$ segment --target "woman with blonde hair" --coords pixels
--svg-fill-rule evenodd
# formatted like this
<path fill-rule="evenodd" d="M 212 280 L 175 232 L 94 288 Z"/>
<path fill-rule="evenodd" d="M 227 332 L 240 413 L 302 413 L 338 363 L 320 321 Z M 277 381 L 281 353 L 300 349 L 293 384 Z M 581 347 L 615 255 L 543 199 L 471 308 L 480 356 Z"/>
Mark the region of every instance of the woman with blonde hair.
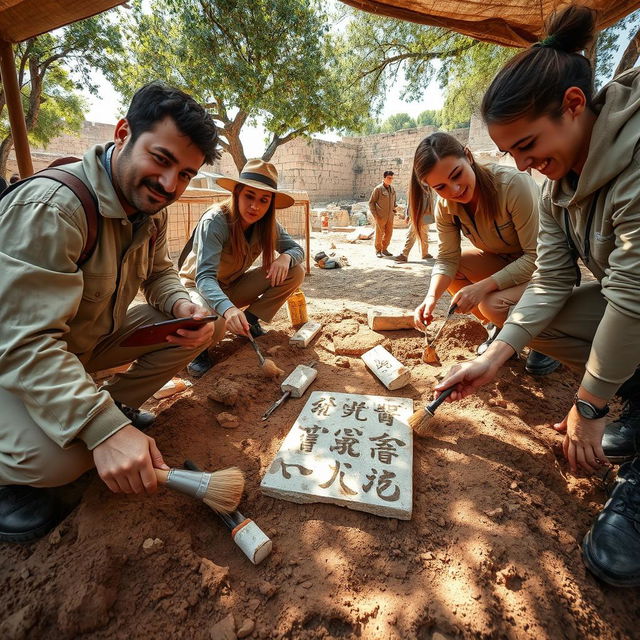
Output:
<path fill-rule="evenodd" d="M 530 176 L 511 167 L 494 164 L 482 165 L 476 162 L 470 151 L 451 135 L 443 132 L 436 132 L 423 139 L 416 149 L 410 186 L 410 213 L 414 227 L 421 233 L 421 218 L 426 208 L 434 209 L 439 247 L 426 298 L 414 311 L 416 327 L 423 330 L 431 320 L 436 303 L 446 290 L 450 293 L 459 313 L 472 313 L 488 327 L 489 339 L 477 348 L 480 354 L 486 349 L 506 320 L 511 307 L 517 303 L 529 282 L 535 268 L 538 221 L 538 187 Z M 535 352 L 530 352 L 525 368 L 532 374 L 545 375 L 555 370 L 560 363 Z M 461 246 L 464 237 L 472 246 Z"/>
<path fill-rule="evenodd" d="M 216 322 L 211 347 L 220 341 L 227 329 L 236 334 L 255 338 L 265 333 L 258 320 L 269 322 L 304 279 L 304 271 L 300 264 L 304 257 L 304 251 L 276 220 L 275 210 L 290 207 L 294 202 L 292 197 L 277 189 L 278 174 L 273 164 L 252 158 L 245 165 L 238 179 L 223 177 L 216 179 L 217 184 L 231 192 L 231 198 L 208 209 L 199 221 L 193 236 L 193 244 L 180 269 L 181 282 L 189 291 L 193 301 L 210 309 L 220 317 Z M 195 378 L 202 375 L 213 365 L 206 349 L 187 368 Z M 252 268 L 253 263 L 260 255 L 262 264 Z"/>

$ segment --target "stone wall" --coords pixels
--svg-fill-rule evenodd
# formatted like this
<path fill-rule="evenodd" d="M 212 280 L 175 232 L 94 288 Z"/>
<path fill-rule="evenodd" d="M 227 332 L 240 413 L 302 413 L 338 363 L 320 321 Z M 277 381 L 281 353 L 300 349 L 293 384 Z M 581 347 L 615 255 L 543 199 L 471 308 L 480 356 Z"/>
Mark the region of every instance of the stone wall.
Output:
<path fill-rule="evenodd" d="M 431 125 L 385 134 L 343 138 L 338 142 L 298 138 L 278 148 L 272 160 L 279 172 L 281 186 L 289 190 L 307 192 L 312 205 L 331 202 L 368 199 L 373 187 L 381 182 L 383 172 L 389 169 L 394 171 L 396 178 L 394 183 L 400 199 L 406 199 L 414 153 L 419 141 L 436 130 Z M 79 136 L 64 135 L 52 140 L 47 149 L 31 148 L 35 171 L 43 168 L 56 158 L 66 156 L 80 156 L 92 146 L 112 139 L 115 125 L 85 122 Z M 464 144 L 468 144 L 479 161 L 513 164 L 510 158 L 502 157 L 491 140 L 480 118 L 474 116 L 469 129 L 460 129 L 450 132 Z M 202 167 L 207 173 L 237 176 L 238 172 L 229 153 L 225 153 L 213 166 Z M 213 178 L 203 178 L 192 181 L 192 187 L 213 187 Z M 8 176 L 17 171 L 14 152 L 9 157 Z"/>
<path fill-rule="evenodd" d="M 31 150 L 34 172 L 47 167 L 54 159 L 67 156 L 81 157 L 88 149 L 96 144 L 102 144 L 113 139 L 115 125 L 85 121 L 80 133 L 76 135 L 63 135 L 52 139 L 46 149 L 32 146 Z M 14 151 L 12 150 L 9 156 L 7 168 L 7 177 L 18 172 Z"/>

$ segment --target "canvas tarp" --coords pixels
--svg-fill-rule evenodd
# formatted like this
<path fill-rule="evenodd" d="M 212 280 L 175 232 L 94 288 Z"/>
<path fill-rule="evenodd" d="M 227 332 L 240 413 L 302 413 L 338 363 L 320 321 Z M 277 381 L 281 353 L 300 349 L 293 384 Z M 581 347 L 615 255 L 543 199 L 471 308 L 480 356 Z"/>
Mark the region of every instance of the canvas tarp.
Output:
<path fill-rule="evenodd" d="M 371 13 L 424 24 L 441 27 L 484 41 L 508 46 L 525 47 L 541 39 L 543 35 L 545 19 L 555 11 L 571 4 L 565 0 L 504 0 L 500 2 L 489 0 L 341 0 L 346 4 Z M 598 13 L 598 28 L 605 28 L 640 7 L 640 0 L 582 0 L 580 4 L 595 9 Z"/>
<path fill-rule="evenodd" d="M 0 40 L 16 43 L 76 21 L 90 17 L 118 5 L 123 4 L 123 0 L 116 1 L 106 0 L 0 0 Z"/>

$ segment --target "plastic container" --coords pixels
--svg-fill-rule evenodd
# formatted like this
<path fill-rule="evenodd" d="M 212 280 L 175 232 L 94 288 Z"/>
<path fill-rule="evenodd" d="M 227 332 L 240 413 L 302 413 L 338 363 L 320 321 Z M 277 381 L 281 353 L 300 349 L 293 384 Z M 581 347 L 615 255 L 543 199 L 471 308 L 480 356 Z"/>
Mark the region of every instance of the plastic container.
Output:
<path fill-rule="evenodd" d="M 306 323 L 308 319 L 306 300 L 304 293 L 299 289 L 298 289 L 292 293 L 287 300 L 288 313 L 289 321 L 293 327 Z"/>

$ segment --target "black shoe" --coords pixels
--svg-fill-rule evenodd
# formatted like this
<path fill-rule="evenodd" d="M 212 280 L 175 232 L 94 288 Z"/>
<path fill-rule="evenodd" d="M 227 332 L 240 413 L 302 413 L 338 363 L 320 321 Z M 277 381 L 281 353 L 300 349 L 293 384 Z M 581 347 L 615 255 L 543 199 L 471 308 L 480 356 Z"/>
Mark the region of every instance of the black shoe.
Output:
<path fill-rule="evenodd" d="M 57 500 L 48 490 L 24 485 L 9 485 L 0 487 L 0 541 L 9 542 L 29 542 L 42 537 L 60 522 L 64 518 L 64 513 Z"/>
<path fill-rule="evenodd" d="M 150 412 L 132 408 L 117 401 L 116 404 L 121 411 L 131 422 L 133 426 L 142 431 L 149 428 L 154 422 L 156 418 L 156 415 Z"/>
<path fill-rule="evenodd" d="M 488 335 L 487 339 L 476 348 L 477 355 L 482 355 L 488 348 L 496 338 L 500 331 L 500 327 L 498 327 L 492 323 L 488 323 L 485 328 L 487 331 Z"/>
<path fill-rule="evenodd" d="M 393 255 L 393 254 L 385 249 L 381 251 L 381 254 L 386 257 L 392 257 Z"/>
<path fill-rule="evenodd" d="M 257 319 L 255 322 L 251 324 L 249 329 L 250 333 L 253 338 L 257 338 L 266 334 L 267 333 L 262 327 Z"/>
<path fill-rule="evenodd" d="M 631 587 L 640 585 L 640 458 L 635 458 L 633 462 L 625 464 L 620 468 L 616 484 L 609 499 L 584 538 L 582 546 L 584 562 L 589 570 L 602 580 L 611 585 Z"/>
<path fill-rule="evenodd" d="M 187 370 L 190 375 L 195 378 L 199 378 L 207 372 L 213 365 L 208 352 L 206 349 L 187 365 Z"/>
<path fill-rule="evenodd" d="M 532 375 L 542 376 L 547 375 L 555 371 L 560 366 L 560 362 L 550 357 L 538 352 L 531 350 L 527 358 L 525 366 L 525 370 Z"/>
<path fill-rule="evenodd" d="M 634 458 L 640 446 L 640 400 L 628 399 L 624 403 L 620 418 L 606 425 L 602 441 L 602 448 L 609 461 L 615 464 L 619 464 L 630 460 Z"/>
<path fill-rule="evenodd" d="M 376 257 L 381 258 L 385 257 L 384 256 L 382 252 L 378 251 L 376 253 Z"/>

